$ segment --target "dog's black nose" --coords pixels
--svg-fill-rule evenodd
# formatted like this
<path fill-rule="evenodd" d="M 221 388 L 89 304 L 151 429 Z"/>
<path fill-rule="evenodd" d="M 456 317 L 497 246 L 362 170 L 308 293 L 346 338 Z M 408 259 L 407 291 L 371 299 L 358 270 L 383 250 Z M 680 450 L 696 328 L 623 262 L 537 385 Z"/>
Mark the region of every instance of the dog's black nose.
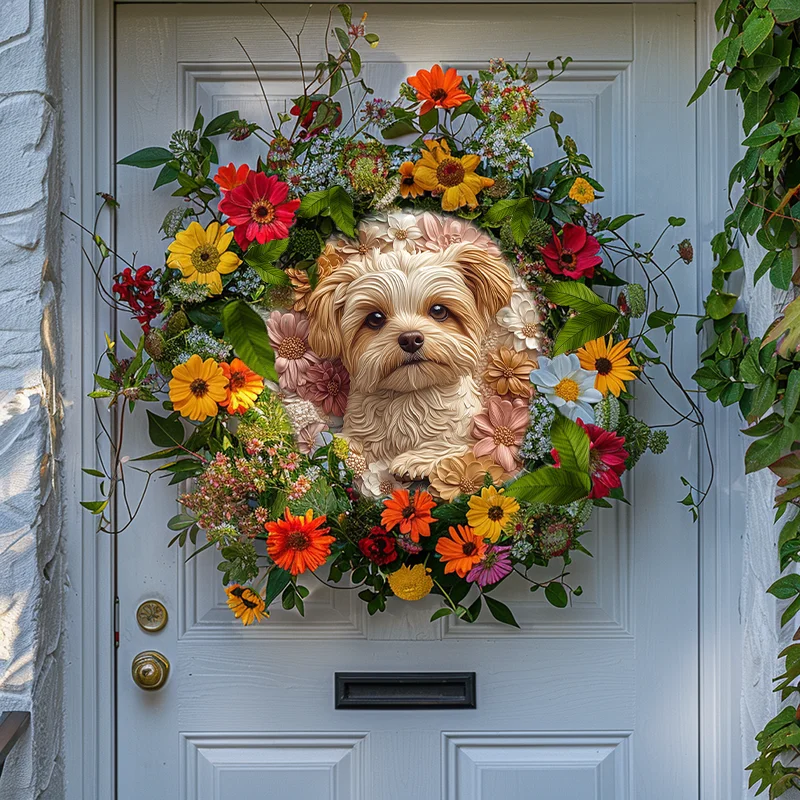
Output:
<path fill-rule="evenodd" d="M 423 334 L 419 331 L 408 331 L 398 335 L 398 342 L 401 349 L 408 353 L 415 353 L 423 346 L 424 340 Z"/>

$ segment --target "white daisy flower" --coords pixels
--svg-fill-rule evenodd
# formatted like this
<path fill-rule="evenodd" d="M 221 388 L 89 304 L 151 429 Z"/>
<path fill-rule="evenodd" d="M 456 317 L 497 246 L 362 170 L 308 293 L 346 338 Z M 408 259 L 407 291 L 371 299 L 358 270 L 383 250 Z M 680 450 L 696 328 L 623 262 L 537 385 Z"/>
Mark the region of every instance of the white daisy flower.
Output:
<path fill-rule="evenodd" d="M 552 359 L 545 357 L 539 357 L 539 367 L 531 371 L 530 380 L 544 397 L 563 415 L 574 421 L 580 418 L 585 423 L 594 423 L 594 413 L 592 405 L 602 400 L 602 394 L 594 388 L 597 372 L 582 369 L 577 354 L 562 354 Z"/>
<path fill-rule="evenodd" d="M 394 251 L 401 251 L 416 252 L 416 240 L 423 238 L 423 232 L 417 224 L 417 219 L 414 215 L 400 211 L 387 214 L 387 228 L 385 236 L 387 243 L 390 243 Z"/>
<path fill-rule="evenodd" d="M 539 351 L 541 332 L 540 325 L 541 317 L 533 297 L 528 291 L 515 291 L 512 295 L 510 303 L 499 311 L 496 318 L 499 324 L 506 328 L 511 335 L 514 349 L 518 351 L 527 350 Z"/>
<path fill-rule="evenodd" d="M 360 484 L 360 490 L 362 494 L 376 499 L 389 496 L 396 490 L 409 487 L 410 483 L 398 481 L 390 471 L 387 463 L 380 461 L 374 461 L 368 465 L 366 470 L 355 481 Z"/>

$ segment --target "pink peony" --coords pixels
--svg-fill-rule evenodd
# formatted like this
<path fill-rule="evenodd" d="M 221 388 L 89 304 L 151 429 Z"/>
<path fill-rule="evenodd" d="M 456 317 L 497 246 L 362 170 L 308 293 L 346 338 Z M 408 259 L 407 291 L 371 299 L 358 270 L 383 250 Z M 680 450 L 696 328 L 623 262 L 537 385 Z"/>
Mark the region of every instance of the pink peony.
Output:
<path fill-rule="evenodd" d="M 318 362 L 318 358 L 311 350 L 307 342 L 309 322 L 305 314 L 292 311 L 285 312 L 273 311 L 267 321 L 268 335 L 276 356 L 275 366 L 279 376 L 279 385 L 282 390 L 290 392 L 297 392 L 298 386 L 304 382 L 306 372 L 309 366 Z"/>
<path fill-rule="evenodd" d="M 298 389 L 300 396 L 323 408 L 324 412 L 338 416 L 343 416 L 347 405 L 347 401 L 350 385 L 349 375 L 341 362 L 337 361 L 321 361 L 308 367 L 305 376 L 305 381 Z"/>
<path fill-rule="evenodd" d="M 489 456 L 507 472 L 513 472 L 517 466 L 518 452 L 529 422 L 529 410 L 526 402 L 521 399 L 509 400 L 493 395 L 487 402 L 486 407 L 473 419 L 473 436 L 478 440 L 473 448 L 474 455 L 478 458 Z"/>
<path fill-rule="evenodd" d="M 237 243 L 245 251 L 253 241 L 263 244 L 271 240 L 284 239 L 289 236 L 289 229 L 294 222 L 295 213 L 300 204 L 300 199 L 287 200 L 289 185 L 273 175 L 268 176 L 259 171 L 250 171 L 243 183 L 229 190 L 218 204 L 219 211 L 227 216 L 230 224 L 234 226 L 234 237 Z"/>
<path fill-rule="evenodd" d="M 500 252 L 493 240 L 474 225 L 467 221 L 452 217 L 444 217 L 436 214 L 425 212 L 417 222 L 424 234 L 421 243 L 424 248 L 431 251 L 445 250 L 450 245 L 460 243 L 472 243 L 499 258 Z"/>

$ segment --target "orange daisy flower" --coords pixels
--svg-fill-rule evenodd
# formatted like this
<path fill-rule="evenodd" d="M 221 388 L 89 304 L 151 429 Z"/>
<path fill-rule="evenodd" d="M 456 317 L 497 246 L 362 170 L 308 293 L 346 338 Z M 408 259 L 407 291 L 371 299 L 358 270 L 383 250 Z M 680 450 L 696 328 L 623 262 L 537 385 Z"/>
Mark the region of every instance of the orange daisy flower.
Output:
<path fill-rule="evenodd" d="M 220 402 L 221 406 L 226 407 L 229 413 L 234 414 L 246 411 L 253 407 L 258 396 L 264 390 L 264 383 L 262 377 L 248 368 L 240 359 L 234 358 L 230 364 L 222 362 L 220 366 L 227 382 L 227 396 L 225 400 Z"/>
<path fill-rule="evenodd" d="M 441 537 L 436 544 L 436 552 L 440 554 L 442 560 L 445 564 L 445 574 L 456 572 L 459 577 L 464 578 L 471 569 L 484 558 L 487 545 L 475 532 L 470 526 L 457 525 L 457 529 L 451 526 L 449 530 L 450 537 Z"/>
<path fill-rule="evenodd" d="M 412 498 L 407 490 L 401 489 L 393 492 L 391 498 L 384 500 L 385 508 L 382 513 L 381 522 L 384 528 L 388 531 L 397 526 L 402 534 L 410 535 L 412 541 L 419 542 L 420 536 L 430 536 L 430 523 L 435 521 L 429 512 L 436 507 L 432 497 L 428 492 L 417 490 Z"/>
<path fill-rule="evenodd" d="M 419 112 L 422 116 L 434 107 L 443 108 L 455 108 L 472 98 L 462 90 L 462 78 L 454 68 L 449 68 L 445 74 L 440 65 L 435 64 L 430 71 L 422 69 L 417 72 L 415 76 L 411 76 L 406 80 L 416 91 L 417 99 L 423 102 Z"/>
<path fill-rule="evenodd" d="M 304 516 L 293 516 L 287 507 L 283 519 L 265 523 L 265 528 L 268 532 L 267 545 L 267 553 L 278 566 L 295 576 L 308 570 L 313 571 L 324 564 L 331 551 L 331 544 L 335 541 L 335 537 L 329 534 L 330 528 L 321 527 L 326 520 L 325 516 L 314 518 L 312 510 L 308 509 Z"/>
<path fill-rule="evenodd" d="M 213 179 L 224 193 L 240 185 L 244 184 L 250 171 L 248 164 L 243 164 L 237 168 L 232 162 L 225 166 L 220 166 Z"/>
<path fill-rule="evenodd" d="M 415 175 L 415 165 L 410 161 L 406 161 L 401 164 L 399 168 L 400 182 L 399 190 L 402 198 L 415 198 L 423 195 L 425 190 L 417 183 Z"/>

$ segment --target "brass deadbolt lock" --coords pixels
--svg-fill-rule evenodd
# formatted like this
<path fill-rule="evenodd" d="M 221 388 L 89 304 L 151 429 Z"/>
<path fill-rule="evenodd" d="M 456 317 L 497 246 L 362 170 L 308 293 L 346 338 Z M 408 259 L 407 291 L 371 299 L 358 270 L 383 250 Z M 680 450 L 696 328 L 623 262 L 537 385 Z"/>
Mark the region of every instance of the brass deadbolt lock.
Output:
<path fill-rule="evenodd" d="M 166 683 L 169 674 L 170 666 L 168 659 L 161 653 L 154 651 L 144 651 L 134 657 L 131 670 L 133 680 L 139 688 L 149 691 L 158 690 Z"/>

